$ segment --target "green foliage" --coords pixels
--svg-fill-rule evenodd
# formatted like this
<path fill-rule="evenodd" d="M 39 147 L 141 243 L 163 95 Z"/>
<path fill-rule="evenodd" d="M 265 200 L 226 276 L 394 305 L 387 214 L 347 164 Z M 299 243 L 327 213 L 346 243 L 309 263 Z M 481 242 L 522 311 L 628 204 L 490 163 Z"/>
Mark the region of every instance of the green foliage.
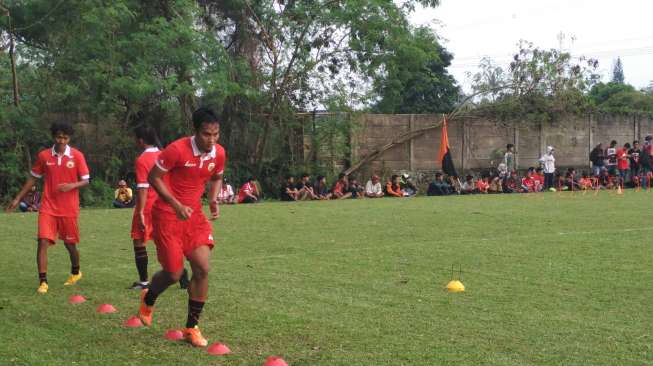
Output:
<path fill-rule="evenodd" d="M 384 65 L 385 72 L 379 73 L 375 80 L 375 89 L 379 91 L 380 100 L 373 109 L 379 112 L 384 113 L 444 113 L 452 110 L 459 97 L 459 90 L 453 77 L 449 75 L 446 69 L 451 63 L 453 56 L 442 47 L 433 31 L 426 27 L 419 27 L 391 40 L 392 47 L 394 51 L 388 58 Z"/>
<path fill-rule="evenodd" d="M 91 179 L 90 184 L 80 190 L 80 205 L 84 207 L 101 207 L 105 208 L 112 207 L 112 203 L 114 199 L 114 188 L 104 181 L 99 179 Z"/>
<path fill-rule="evenodd" d="M 648 94 L 644 91 L 638 91 L 631 85 L 620 83 L 610 82 L 608 83 L 600 83 L 594 86 L 589 93 L 589 97 L 594 107 L 603 112 L 615 113 L 638 114 L 642 115 L 653 116 L 653 95 Z"/>

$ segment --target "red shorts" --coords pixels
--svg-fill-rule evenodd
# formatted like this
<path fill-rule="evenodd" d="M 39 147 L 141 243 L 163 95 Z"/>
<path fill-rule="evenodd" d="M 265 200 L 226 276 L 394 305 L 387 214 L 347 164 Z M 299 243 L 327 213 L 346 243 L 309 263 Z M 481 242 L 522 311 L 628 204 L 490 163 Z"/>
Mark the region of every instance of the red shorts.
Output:
<path fill-rule="evenodd" d="M 145 231 L 141 228 L 139 223 L 138 214 L 135 209 L 134 212 L 131 229 L 131 238 L 136 240 L 140 240 L 144 243 L 147 243 L 152 237 L 152 218 L 151 211 L 147 212 L 144 212 L 145 226 Z"/>
<path fill-rule="evenodd" d="M 184 263 L 184 257 L 188 257 L 192 251 L 197 248 L 205 245 L 212 249 L 214 245 L 212 233 L 212 227 L 201 210 L 196 210 L 189 219 L 184 221 L 169 213 L 158 211 L 154 212 L 152 216 L 153 230 L 153 238 L 155 242 L 157 250 L 157 257 L 164 270 L 168 272 L 176 272 L 182 270 Z"/>
<path fill-rule="evenodd" d="M 56 241 L 57 237 L 65 242 L 65 244 L 75 244 L 79 243 L 79 236 L 78 217 L 69 217 L 53 216 L 47 213 L 39 212 L 38 221 L 38 239 L 46 239 L 53 245 Z"/>

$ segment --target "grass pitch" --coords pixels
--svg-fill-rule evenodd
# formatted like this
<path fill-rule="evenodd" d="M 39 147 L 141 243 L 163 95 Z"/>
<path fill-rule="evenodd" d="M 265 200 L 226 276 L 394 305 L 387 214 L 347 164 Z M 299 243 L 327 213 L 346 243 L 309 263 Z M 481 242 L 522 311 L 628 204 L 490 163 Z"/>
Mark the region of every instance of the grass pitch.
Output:
<path fill-rule="evenodd" d="M 260 365 L 269 355 L 280 355 L 292 365 L 653 365 L 651 266 L 652 215 L 648 206 L 653 193 L 628 191 L 623 197 L 607 192 L 588 194 L 503 195 L 324 202 L 276 203 L 222 207 L 222 218 L 213 225 L 218 244 L 213 252 L 210 297 L 199 324 L 210 342 L 221 341 L 232 347 L 231 356 L 211 356 L 202 350 L 163 339 L 166 330 L 183 326 L 186 315 L 186 294 L 175 286 L 158 299 L 153 328 L 126 329 L 120 324 L 137 310 L 138 292 L 125 289 L 136 277 L 129 233 L 132 210 L 82 210 L 80 220 L 83 279 L 73 289 L 61 286 L 70 270 L 67 254 L 61 243 L 50 249 L 49 294 L 38 296 L 35 257 L 36 214 L 0 215 L 1 270 L 0 313 L 0 364 L 19 365 L 197 365 Z M 451 265 L 461 266 L 466 293 L 450 294 L 442 290 L 451 277 Z M 95 314 L 95 307 L 108 301 L 120 310 L 110 315 Z M 69 305 L 66 298 L 79 292 L 90 300 L 82 305 Z M 151 274 L 158 268 L 153 244 L 149 245 Z"/>

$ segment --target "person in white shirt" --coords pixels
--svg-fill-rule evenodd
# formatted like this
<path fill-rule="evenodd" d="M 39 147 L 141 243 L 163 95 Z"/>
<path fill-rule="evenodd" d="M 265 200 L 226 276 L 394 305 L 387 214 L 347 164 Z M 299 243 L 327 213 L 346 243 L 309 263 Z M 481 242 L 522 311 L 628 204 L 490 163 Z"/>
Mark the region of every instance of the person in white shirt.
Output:
<path fill-rule="evenodd" d="M 218 202 L 221 204 L 234 204 L 235 202 L 235 195 L 233 189 L 231 185 L 225 182 L 224 182 L 221 190 L 218 194 Z"/>
<path fill-rule="evenodd" d="M 539 160 L 544 172 L 544 189 L 549 189 L 554 187 L 555 160 L 554 153 L 555 149 L 551 146 L 547 146 L 546 152 Z"/>
<path fill-rule="evenodd" d="M 365 196 L 369 198 L 379 198 L 384 196 L 384 195 L 381 183 L 380 184 L 380 179 L 377 175 L 373 175 L 370 180 L 366 183 L 365 192 Z"/>

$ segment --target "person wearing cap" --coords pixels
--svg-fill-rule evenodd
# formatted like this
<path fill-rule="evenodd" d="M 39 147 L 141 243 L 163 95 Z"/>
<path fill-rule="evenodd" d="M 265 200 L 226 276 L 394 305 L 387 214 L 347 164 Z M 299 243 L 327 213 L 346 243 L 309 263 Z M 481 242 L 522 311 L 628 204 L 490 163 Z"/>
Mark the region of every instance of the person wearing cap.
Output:
<path fill-rule="evenodd" d="M 367 181 L 365 189 L 365 196 L 369 198 L 379 198 L 384 196 L 383 189 L 378 175 L 372 175 L 371 179 Z"/>
<path fill-rule="evenodd" d="M 418 189 L 412 180 L 409 174 L 405 173 L 401 175 L 400 185 L 403 196 L 407 197 L 411 197 L 417 195 L 418 191 Z"/>
<path fill-rule="evenodd" d="M 539 159 L 539 163 L 540 163 L 544 171 L 544 189 L 548 189 L 554 187 L 554 180 L 555 166 L 554 147 L 550 146 L 547 146 L 545 154 Z"/>
<path fill-rule="evenodd" d="M 120 180 L 118 183 L 118 187 L 114 193 L 114 197 L 113 206 L 116 208 L 129 208 L 134 207 L 135 202 L 133 199 L 133 194 L 132 189 L 128 187 L 125 180 Z"/>

